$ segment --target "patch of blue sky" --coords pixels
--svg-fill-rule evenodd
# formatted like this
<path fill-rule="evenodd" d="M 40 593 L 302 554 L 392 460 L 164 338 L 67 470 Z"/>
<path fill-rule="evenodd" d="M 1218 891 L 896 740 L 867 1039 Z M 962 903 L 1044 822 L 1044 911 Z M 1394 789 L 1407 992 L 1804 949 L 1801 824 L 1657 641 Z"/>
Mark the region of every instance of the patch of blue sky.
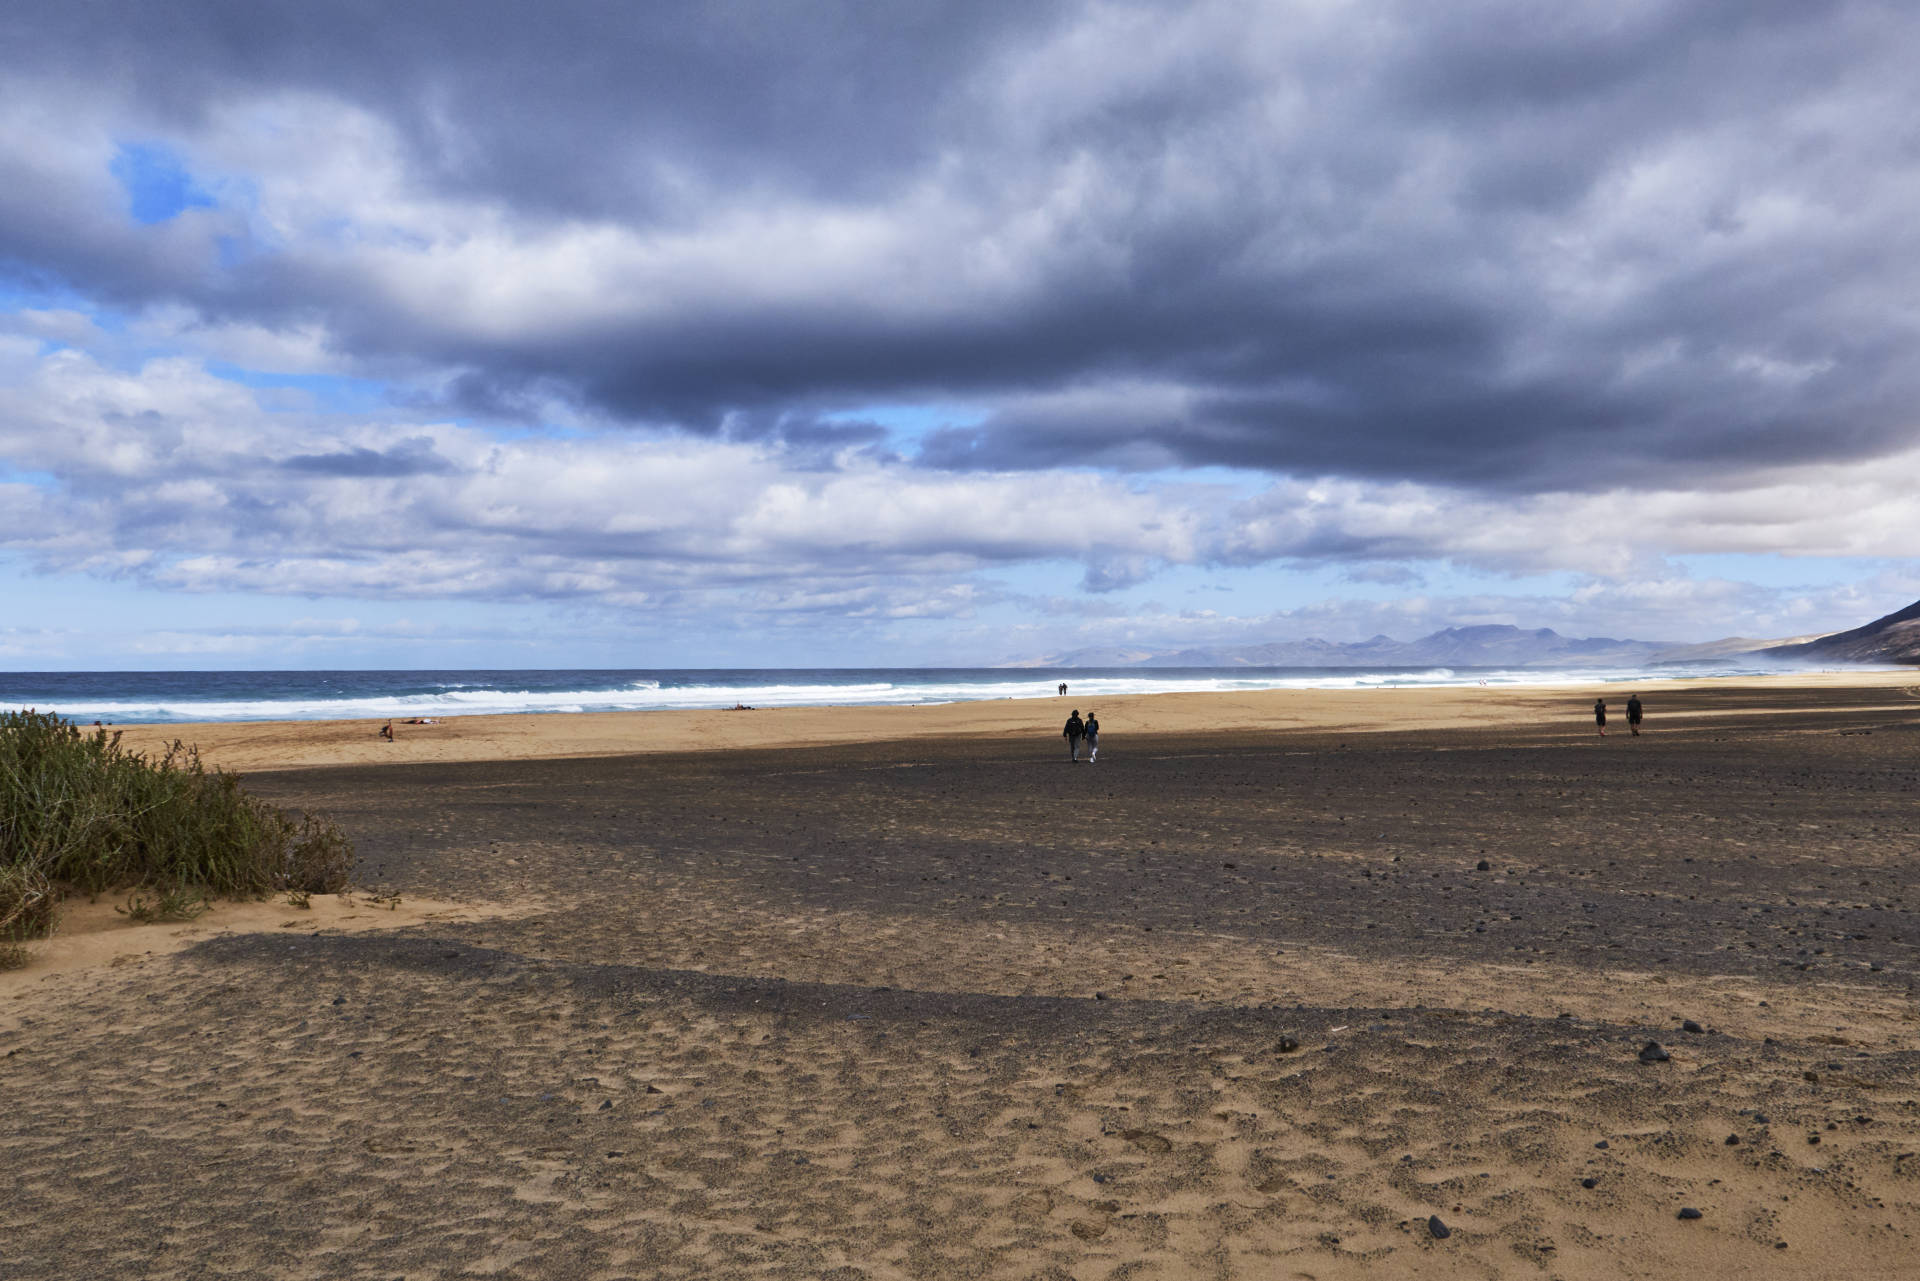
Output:
<path fill-rule="evenodd" d="M 307 402 L 301 408 L 334 412 L 363 413 L 389 406 L 391 400 L 388 385 L 378 380 L 331 374 L 304 374 L 252 369 L 211 360 L 206 366 L 207 372 L 217 378 L 259 390 L 285 390 L 300 392 Z"/>
<path fill-rule="evenodd" d="M 45 312 L 67 311 L 84 315 L 100 331 L 111 334 L 124 334 L 128 324 L 126 315 L 116 309 L 101 306 L 97 301 L 59 281 L 36 275 L 9 272 L 4 261 L 0 259 L 0 315 L 30 311 Z M 54 340 L 46 350 L 58 350 L 68 345 Z"/>
<path fill-rule="evenodd" d="M 935 401 L 926 403 L 890 403 L 870 405 L 823 414 L 823 421 L 843 423 L 873 423 L 885 428 L 900 440 L 917 440 L 940 429 L 974 427 L 986 419 L 988 411 L 979 406 L 958 402 Z"/>
<path fill-rule="evenodd" d="M 21 484 L 50 493 L 60 489 L 60 481 L 54 474 L 44 471 L 15 468 L 4 459 L 0 459 L 0 483 Z"/>
<path fill-rule="evenodd" d="M 129 216 L 140 225 L 152 225 L 167 221 L 192 208 L 209 208 L 217 204 L 214 196 L 189 172 L 182 157 L 173 149 L 157 143 L 127 143 L 120 146 L 109 166 L 112 176 L 120 183 L 127 198 Z"/>
<path fill-rule="evenodd" d="M 0 312 L 31 310 L 65 310 L 84 311 L 93 306 L 92 301 L 63 283 L 38 276 L 9 270 L 0 261 Z"/>

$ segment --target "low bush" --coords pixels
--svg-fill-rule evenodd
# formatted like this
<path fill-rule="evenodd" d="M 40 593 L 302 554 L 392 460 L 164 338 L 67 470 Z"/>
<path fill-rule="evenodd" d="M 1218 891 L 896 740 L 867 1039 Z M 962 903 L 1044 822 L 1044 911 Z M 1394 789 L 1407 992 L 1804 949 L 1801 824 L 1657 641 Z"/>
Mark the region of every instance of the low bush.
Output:
<path fill-rule="evenodd" d="M 251 897 L 278 891 L 333 892 L 346 886 L 353 859 L 352 845 L 331 822 L 308 814 L 292 815 L 244 791 L 237 775 L 205 768 L 196 750 L 177 741 L 158 759 L 121 749 L 119 733 L 83 732 L 55 715 L 19 710 L 0 714 L 0 940 L 42 936 L 50 930 L 60 890 L 90 893 L 146 888 L 159 896 L 155 903 L 181 904 L 210 896 Z"/>

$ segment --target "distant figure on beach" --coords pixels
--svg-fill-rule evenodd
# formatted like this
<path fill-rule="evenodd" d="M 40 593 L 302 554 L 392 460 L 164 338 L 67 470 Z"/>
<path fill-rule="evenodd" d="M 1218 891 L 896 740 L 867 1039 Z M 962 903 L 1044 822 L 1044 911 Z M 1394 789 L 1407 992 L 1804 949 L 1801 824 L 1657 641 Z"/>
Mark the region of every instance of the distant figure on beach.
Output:
<path fill-rule="evenodd" d="M 1070 761 L 1077 762 L 1079 749 L 1086 727 L 1079 715 L 1078 710 L 1074 709 L 1065 723 L 1063 734 L 1069 747 Z"/>
<path fill-rule="evenodd" d="M 1639 736 L 1641 723 L 1643 718 L 1643 708 L 1637 694 L 1630 696 L 1626 708 L 1630 731 L 1632 736 Z"/>
<path fill-rule="evenodd" d="M 1597 699 L 1594 708 L 1594 716 L 1599 735 L 1606 736 L 1607 708 L 1603 699 Z"/>
<path fill-rule="evenodd" d="M 1099 725 L 1096 713 L 1090 710 L 1085 722 L 1085 738 L 1089 753 L 1089 764 L 1094 763 L 1097 759 L 1097 755 L 1099 744 Z"/>
<path fill-rule="evenodd" d="M 1067 694 L 1068 686 L 1066 682 L 1061 682 L 1058 686 L 1058 695 L 1063 697 Z"/>
<path fill-rule="evenodd" d="M 394 741 L 394 733 L 392 720 L 388 720 L 378 733 L 380 737 L 390 742 Z"/>

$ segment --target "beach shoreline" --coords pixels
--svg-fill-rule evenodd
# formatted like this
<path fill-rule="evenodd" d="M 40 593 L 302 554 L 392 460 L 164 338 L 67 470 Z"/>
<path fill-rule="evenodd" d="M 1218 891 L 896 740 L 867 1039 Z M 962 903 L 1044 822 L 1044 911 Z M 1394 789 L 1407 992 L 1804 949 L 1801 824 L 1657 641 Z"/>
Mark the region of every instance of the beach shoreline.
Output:
<path fill-rule="evenodd" d="M 1691 716 L 1737 712 L 1743 701 L 1772 708 L 1785 693 L 1810 710 L 1820 709 L 1822 691 L 1860 707 L 1862 694 L 1878 691 L 1893 708 L 1920 691 L 1919 669 L 1783 673 L 1778 675 L 1660 679 L 1628 684 L 1221 691 L 1009 699 L 913 705 L 837 705 L 781 708 L 488 714 L 437 717 L 429 726 L 393 718 L 394 741 L 379 736 L 386 719 L 115 724 L 128 749 L 157 754 L 176 740 L 197 747 L 206 763 L 240 771 L 381 763 L 551 759 L 663 752 L 726 751 L 959 737 L 1020 739 L 1057 734 L 1070 709 L 1099 710 L 1109 740 L 1140 734 L 1227 732 L 1387 732 L 1450 729 L 1587 725 L 1593 698 L 1607 698 L 1618 708 L 1632 691 L 1649 700 L 1649 725 L 1683 723 Z"/>

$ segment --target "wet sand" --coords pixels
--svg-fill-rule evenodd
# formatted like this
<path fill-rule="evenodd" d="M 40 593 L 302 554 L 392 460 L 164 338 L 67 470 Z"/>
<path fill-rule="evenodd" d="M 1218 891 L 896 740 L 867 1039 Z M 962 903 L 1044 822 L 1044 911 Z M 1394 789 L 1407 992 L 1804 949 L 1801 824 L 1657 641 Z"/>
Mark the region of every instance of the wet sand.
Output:
<path fill-rule="evenodd" d="M 1114 1278 L 1913 1276 L 1920 1268 L 1920 916 L 1920 706 L 1901 681 L 1650 686 L 1648 734 L 1592 734 L 1589 690 L 1553 691 L 1534 716 L 1508 698 L 1384 729 L 1392 706 L 1263 726 L 1199 705 L 1205 733 L 1109 711 L 1099 765 L 1069 765 L 1044 724 L 722 750 L 312 767 L 250 776 L 258 791 L 336 816 L 359 842 L 366 886 L 501 912 L 359 932 L 325 926 L 244 930 L 113 965 L 19 975 L 0 989 L 0 1086 L 9 1102 L 0 1276 Z"/>

